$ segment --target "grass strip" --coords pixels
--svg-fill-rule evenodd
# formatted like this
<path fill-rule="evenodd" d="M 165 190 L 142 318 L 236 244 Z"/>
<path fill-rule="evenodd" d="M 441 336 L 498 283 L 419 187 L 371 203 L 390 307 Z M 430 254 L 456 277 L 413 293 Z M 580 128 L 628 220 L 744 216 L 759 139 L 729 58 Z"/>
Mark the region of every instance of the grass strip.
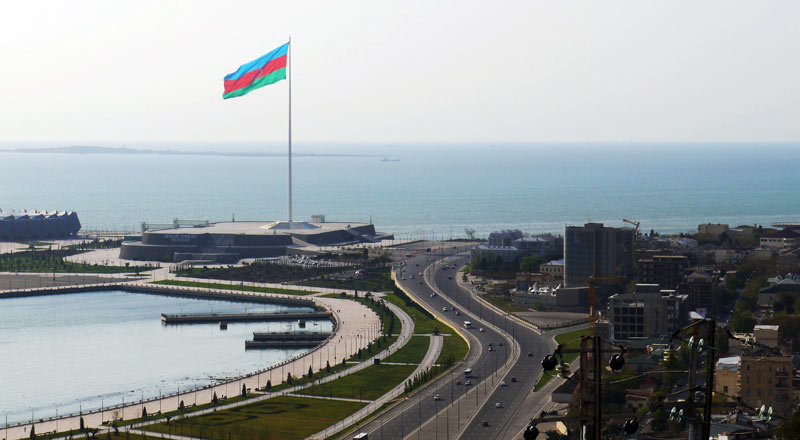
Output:
<path fill-rule="evenodd" d="M 590 335 L 590 329 L 587 328 L 560 334 L 555 336 L 555 341 L 559 344 L 564 344 L 564 348 L 575 349 L 580 348 L 580 337 Z M 543 387 L 555 376 L 555 372 L 550 372 L 544 371 L 538 380 L 533 391 L 538 391 Z M 569 364 L 580 355 L 577 353 L 563 353 L 562 358 L 564 363 Z"/>
<path fill-rule="evenodd" d="M 300 440 L 318 432 L 361 409 L 365 404 L 358 402 L 338 401 L 290 396 L 281 396 L 236 408 L 223 410 L 200 416 L 173 420 L 169 424 L 161 423 L 144 427 L 148 431 L 199 438 L 219 440 Z"/>
<path fill-rule="evenodd" d="M 152 282 L 152 284 L 180 286 L 197 288 L 220 289 L 240 291 L 294 295 L 306 295 L 316 293 L 312 291 L 256 286 L 250 286 L 238 284 L 232 284 L 216 283 L 192 281 L 176 280 L 163 280 Z"/>
<path fill-rule="evenodd" d="M 430 337 L 426 336 L 412 336 L 408 343 L 402 348 L 382 361 L 388 362 L 411 363 L 419 364 L 423 360 L 429 348 L 430 342 Z"/>
<path fill-rule="evenodd" d="M 317 385 L 300 391 L 303 394 L 310 395 L 368 400 L 374 400 L 386 393 L 396 386 L 404 382 L 415 370 L 417 366 L 409 365 L 385 365 L 381 364 L 371 366 L 359 371 L 327 383 Z"/>
<path fill-rule="evenodd" d="M 437 364 L 446 365 L 451 365 L 457 361 L 466 357 L 469 350 L 469 347 L 465 340 L 458 334 L 452 334 L 449 336 L 444 336 L 442 350 L 436 361 Z"/>

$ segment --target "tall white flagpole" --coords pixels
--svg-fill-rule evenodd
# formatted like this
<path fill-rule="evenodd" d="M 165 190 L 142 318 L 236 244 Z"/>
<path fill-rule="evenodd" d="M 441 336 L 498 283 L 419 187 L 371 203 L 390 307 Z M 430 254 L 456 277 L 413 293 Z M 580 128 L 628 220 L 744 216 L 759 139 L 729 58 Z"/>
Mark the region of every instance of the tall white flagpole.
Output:
<path fill-rule="evenodd" d="M 292 126 L 291 103 L 291 75 L 292 71 L 291 64 L 291 37 L 289 37 L 289 44 L 287 56 L 288 76 L 289 103 L 288 132 L 288 215 L 289 229 L 293 229 L 292 216 L 292 134 L 291 130 Z"/>

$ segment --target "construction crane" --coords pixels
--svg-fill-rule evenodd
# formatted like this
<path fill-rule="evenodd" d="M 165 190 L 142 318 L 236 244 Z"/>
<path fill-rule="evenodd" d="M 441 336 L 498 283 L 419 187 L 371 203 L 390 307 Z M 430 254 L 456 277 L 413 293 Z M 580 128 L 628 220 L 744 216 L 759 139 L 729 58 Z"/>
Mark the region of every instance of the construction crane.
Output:
<path fill-rule="evenodd" d="M 597 299 L 596 294 L 596 283 L 626 283 L 630 278 L 623 276 L 600 277 L 592 276 L 587 278 L 570 278 L 565 280 L 568 282 L 573 282 L 588 283 L 588 299 L 590 311 L 589 322 L 590 334 L 595 336 L 595 322 L 597 317 L 596 315 L 597 311 L 596 306 Z"/>
<path fill-rule="evenodd" d="M 630 224 L 634 226 L 634 235 L 635 237 L 638 232 L 639 226 L 640 226 L 640 222 L 638 221 L 634 221 L 626 219 L 621 220 L 625 223 L 626 223 Z"/>

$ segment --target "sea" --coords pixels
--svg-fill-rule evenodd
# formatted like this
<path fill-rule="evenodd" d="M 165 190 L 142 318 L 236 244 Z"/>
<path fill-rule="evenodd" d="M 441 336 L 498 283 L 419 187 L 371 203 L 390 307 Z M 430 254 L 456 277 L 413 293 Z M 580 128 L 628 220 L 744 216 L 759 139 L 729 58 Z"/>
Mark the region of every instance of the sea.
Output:
<path fill-rule="evenodd" d="M 641 230 L 665 233 L 696 232 L 698 223 L 725 223 L 736 226 L 800 220 L 800 144 L 729 143 L 725 144 L 638 143 L 418 144 L 298 144 L 294 153 L 327 155 L 293 157 L 293 204 L 295 220 L 309 220 L 312 214 L 325 214 L 328 221 L 372 221 L 378 230 L 395 233 L 398 238 L 421 236 L 440 238 L 463 237 L 468 228 L 483 236 L 494 230 L 514 228 L 530 233 L 561 233 L 565 225 L 600 222 L 621 227 L 623 218 L 641 222 Z M 283 220 L 287 218 L 288 180 L 286 156 L 250 157 L 141 154 L 52 154 L 0 153 L 0 209 L 76 210 L 84 229 L 138 231 L 142 222 L 168 223 L 177 218 L 215 221 L 246 220 Z M 163 143 L 159 144 L 129 144 L 125 147 L 198 151 L 281 153 L 285 147 L 268 144 Z"/>

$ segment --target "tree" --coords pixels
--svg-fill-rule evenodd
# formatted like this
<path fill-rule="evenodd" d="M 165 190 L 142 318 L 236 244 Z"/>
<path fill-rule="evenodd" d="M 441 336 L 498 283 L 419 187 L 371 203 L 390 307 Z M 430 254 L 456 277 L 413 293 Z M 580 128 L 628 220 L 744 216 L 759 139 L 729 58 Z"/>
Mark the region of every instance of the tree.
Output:
<path fill-rule="evenodd" d="M 530 273 L 534 273 L 538 272 L 541 264 L 545 262 L 543 258 L 538 255 L 529 255 L 531 256 L 524 257 L 521 262 L 519 267 L 520 271 Z"/>
<path fill-rule="evenodd" d="M 79 429 L 82 433 L 85 429 L 85 425 L 84 418 L 81 416 L 79 420 Z"/>
<path fill-rule="evenodd" d="M 752 332 L 755 325 L 756 321 L 746 303 L 741 301 L 736 304 L 734 311 L 731 316 L 730 323 L 731 329 L 736 332 Z"/>
<path fill-rule="evenodd" d="M 291 385 L 292 383 L 292 376 L 290 371 L 288 374 L 287 372 L 287 379 L 286 381 L 288 385 Z"/>
<path fill-rule="evenodd" d="M 466 237 L 471 241 L 474 241 L 476 232 L 475 229 L 471 228 L 465 228 L 464 232 L 465 232 Z"/>
<path fill-rule="evenodd" d="M 31 428 L 30 435 L 30 439 L 36 439 L 35 426 L 32 425 Z"/>
<path fill-rule="evenodd" d="M 141 417 L 144 419 L 146 419 L 148 415 L 147 412 L 146 408 L 143 404 L 142 409 L 142 413 Z"/>
<path fill-rule="evenodd" d="M 185 405 L 183 400 L 182 399 L 179 403 L 178 410 L 180 411 L 184 411 L 185 409 Z"/>
<path fill-rule="evenodd" d="M 312 378 L 313 376 L 313 370 L 311 366 L 309 366 L 308 373 L 308 378 Z"/>
<path fill-rule="evenodd" d="M 268 380 L 268 381 L 265 388 L 267 392 L 271 392 L 272 387 L 271 380 Z"/>
<path fill-rule="evenodd" d="M 215 405 L 218 403 L 218 399 L 219 400 L 216 392 L 214 392 L 212 398 L 212 404 Z"/>
<path fill-rule="evenodd" d="M 331 372 L 331 368 L 330 363 L 329 361 L 326 361 L 326 372 L 330 373 Z"/>
<path fill-rule="evenodd" d="M 782 438 L 788 440 L 800 440 L 800 415 L 793 415 L 787 419 L 779 426 L 778 431 Z"/>
<path fill-rule="evenodd" d="M 247 391 L 246 384 L 243 383 L 242 385 L 242 389 L 241 393 L 242 397 L 246 397 L 247 395 Z"/>

